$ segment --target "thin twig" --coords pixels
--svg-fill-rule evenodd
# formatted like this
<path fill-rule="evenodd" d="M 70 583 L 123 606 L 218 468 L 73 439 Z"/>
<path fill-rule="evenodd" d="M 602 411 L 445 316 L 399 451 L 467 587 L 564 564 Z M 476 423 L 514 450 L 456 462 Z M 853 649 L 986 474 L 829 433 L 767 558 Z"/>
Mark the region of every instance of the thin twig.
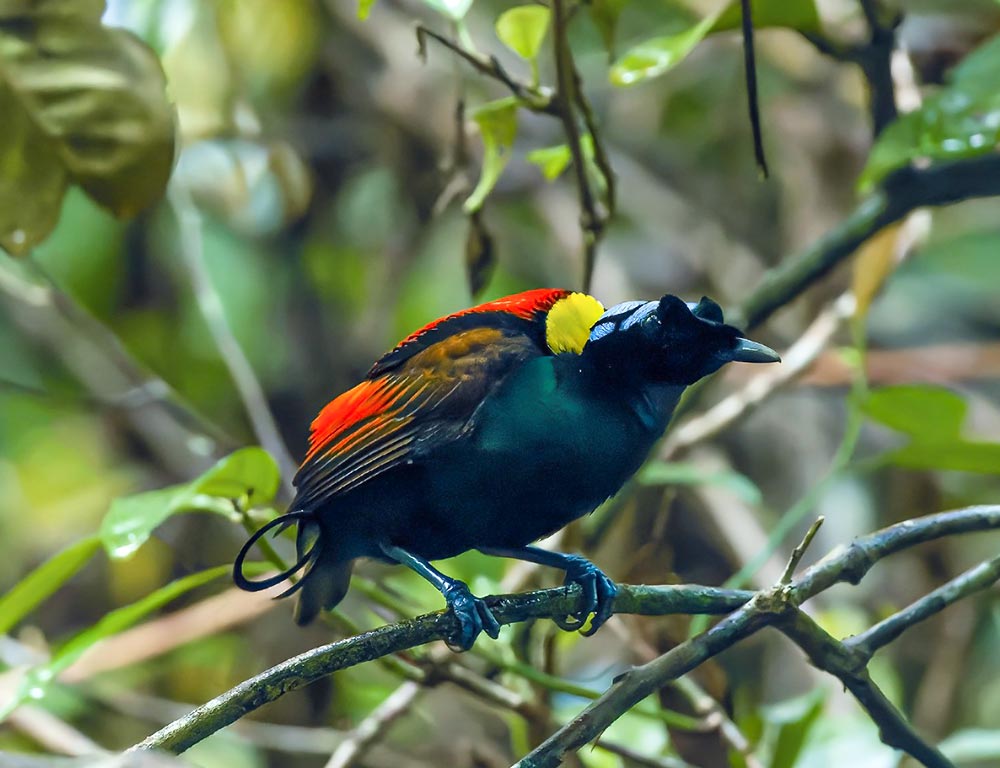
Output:
<path fill-rule="evenodd" d="M 296 465 L 281 436 L 262 387 L 227 321 L 221 299 L 213 283 L 204 259 L 201 215 L 186 192 L 173 185 L 169 195 L 179 228 L 181 255 L 187 268 L 198 307 L 241 399 L 259 442 L 275 459 L 281 471 L 282 484 L 289 496 L 294 495 L 291 479 L 295 473 Z"/>
<path fill-rule="evenodd" d="M 589 291 L 596 260 L 597 247 L 604 228 L 604 218 L 598 210 L 594 194 L 591 188 L 574 105 L 578 103 L 577 90 L 578 78 L 568 39 L 568 28 L 569 16 L 565 0 L 552 0 L 553 45 L 558 94 L 556 102 L 571 155 L 581 208 L 581 224 L 584 242 L 584 261 L 583 292 Z"/>
<path fill-rule="evenodd" d="M 845 645 L 862 653 L 869 658 L 878 650 L 893 641 L 907 629 L 937 613 L 955 602 L 976 592 L 987 589 L 1000 580 L 1000 556 L 976 566 L 917 600 L 908 607 L 883 620 L 866 631 L 844 641 Z"/>
<path fill-rule="evenodd" d="M 752 15 L 752 5 L 750 0 L 741 0 L 741 28 L 743 43 L 745 78 L 748 111 L 752 132 L 755 159 L 761 175 L 766 179 L 769 174 L 763 143 L 759 106 L 758 87 L 754 41 L 754 27 Z"/>
<path fill-rule="evenodd" d="M 808 548 L 824 522 L 825 518 L 820 515 L 814 522 L 807 531 L 801 542 L 796 546 L 790 556 L 785 569 L 779 581 L 780 585 L 787 585 L 791 583 L 794 573 L 805 554 Z"/>
<path fill-rule="evenodd" d="M 494 56 L 488 57 L 480 53 L 468 50 L 456 41 L 421 24 L 416 27 L 416 33 L 418 44 L 418 55 L 422 58 L 426 57 L 426 38 L 432 39 L 457 55 L 472 66 L 476 71 L 499 82 L 508 88 L 512 94 L 520 99 L 524 107 L 536 112 L 559 116 L 559 110 L 556 105 L 554 96 L 549 89 L 529 85 L 512 77 Z"/>

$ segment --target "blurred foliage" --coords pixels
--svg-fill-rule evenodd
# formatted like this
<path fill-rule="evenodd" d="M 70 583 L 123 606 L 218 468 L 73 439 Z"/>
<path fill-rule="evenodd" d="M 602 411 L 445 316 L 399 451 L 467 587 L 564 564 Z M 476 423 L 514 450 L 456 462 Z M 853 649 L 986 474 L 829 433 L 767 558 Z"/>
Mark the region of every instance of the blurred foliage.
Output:
<path fill-rule="evenodd" d="M 557 120 L 437 47 L 418 60 L 414 19 L 501 66 L 540 95 L 555 79 L 549 9 L 489 0 L 148 0 L 0 0 L 0 248 L 0 397 L 0 630 L 6 707 L 25 697 L 109 749 L 124 749 L 182 711 L 339 631 L 327 625 L 296 629 L 284 602 L 234 617 L 204 599 L 219 593 L 249 521 L 260 522 L 284 502 L 273 461 L 256 444 L 247 414 L 198 306 L 165 189 L 168 179 L 202 211 L 201 253 L 218 300 L 294 456 L 303 455 L 309 421 L 322 404 L 357 380 L 376 356 L 428 320 L 469 304 L 470 289 L 487 299 L 536 285 L 579 285 L 581 238 L 571 152 Z M 737 304 L 772 266 L 840 223 L 863 195 L 894 169 L 996 152 L 999 5 L 992 0 L 905 0 L 899 29 L 923 103 L 871 138 L 864 84 L 855 66 L 820 55 L 803 33 L 853 45 L 868 34 L 854 0 L 755 1 L 761 95 L 773 180 L 759 184 L 752 159 L 734 2 L 591 0 L 572 18 L 569 40 L 617 179 L 619 202 L 600 249 L 592 290 L 606 303 L 669 292 Z M 652 460 L 631 489 L 566 534 L 563 547 L 585 549 L 615 578 L 637 582 L 768 583 L 810 516 L 828 517 L 810 556 L 893 521 L 999 497 L 1000 360 L 996 199 L 939 209 L 901 261 L 895 230 L 771 320 L 761 339 L 784 350 L 836 294 L 853 285 L 859 296 L 859 317 L 804 379 L 775 394 L 723 435 L 670 463 Z M 675 645 L 693 629 L 685 619 L 629 618 L 587 640 L 541 625 L 511 627 L 461 661 L 539 705 L 540 717 L 526 719 L 445 684 L 428 690 L 363 759 L 364 766 L 506 765 L 579 710 L 619 672 Z M 732 650 L 694 678 L 729 714 L 767 766 L 894 766 L 872 723 L 829 681 L 818 679 L 781 639 L 765 636 Z M 1000 614 L 994 589 L 913 630 L 877 657 L 876 677 L 914 722 L 962 767 L 1000 763 Z M 238 730 L 212 737 L 184 757 L 201 766 L 312 765 L 397 688 L 401 678 L 371 663 L 285 697 Z M 839 636 L 855 633 L 998 550 L 995 535 L 932 544 L 883 565 L 857 587 L 816 600 L 816 621 Z M 747 763 L 714 732 L 692 733 L 664 722 L 671 706 L 700 717 L 685 696 L 651 699 L 614 725 L 605 738 L 643 754 L 712 767 Z M 438 594 L 412 573 L 367 563 L 360 572 L 382 585 L 380 603 L 352 590 L 343 617 L 365 629 L 396 615 L 440 608 Z M 444 566 L 480 594 L 554 583 L 555 575 L 469 552 Z M 48 752 L 15 718 L 0 728 L 0 750 Z M 584 130 L 580 145 L 598 196 L 604 195 L 593 136 Z M 581 766 L 632 766 L 631 759 L 598 749 L 580 752 Z M 705 392 L 701 410 L 744 382 L 733 370 Z M 123 355 L 154 379 L 132 380 Z M 156 643 L 127 631 L 155 628 Z M 98 327 L 66 307 L 83 307 Z M 291 542 L 273 545 L 287 559 Z"/>

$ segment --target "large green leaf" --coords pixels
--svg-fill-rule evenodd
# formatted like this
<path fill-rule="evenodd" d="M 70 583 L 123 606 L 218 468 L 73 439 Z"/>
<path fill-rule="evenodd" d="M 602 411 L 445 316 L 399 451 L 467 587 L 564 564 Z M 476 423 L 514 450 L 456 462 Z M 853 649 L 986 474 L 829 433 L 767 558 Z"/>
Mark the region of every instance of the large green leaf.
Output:
<path fill-rule="evenodd" d="M 92 535 L 70 545 L 51 557 L 31 572 L 0 598 L 0 634 L 6 633 L 82 568 L 100 548 L 101 540 L 99 536 Z"/>
<path fill-rule="evenodd" d="M 277 465 L 268 453 L 259 447 L 247 447 L 239 450 L 224 458 L 200 477 L 187 483 L 116 499 L 102 521 L 100 532 L 101 541 L 112 558 L 123 558 L 131 555 L 145 542 L 156 528 L 174 514 L 195 511 L 208 511 L 230 516 L 236 514 L 231 500 L 247 497 L 251 503 L 266 504 L 274 497 L 281 479 Z"/>
<path fill-rule="evenodd" d="M 657 36 L 638 43 L 623 55 L 611 68 L 610 79 L 613 84 L 621 86 L 633 85 L 664 74 L 686 58 L 700 41 L 710 34 L 731 30 L 741 25 L 740 0 L 732 0 L 684 31 L 676 34 Z M 753 17 L 756 28 L 773 27 L 784 27 L 805 31 L 815 31 L 819 29 L 820 23 L 814 0 L 753 0 Z"/>
<path fill-rule="evenodd" d="M 1000 443 L 968 440 L 961 436 L 967 409 L 965 401 L 958 395 L 946 389 L 929 386 L 896 386 L 873 391 L 863 406 L 865 414 L 874 420 L 909 436 L 911 443 L 885 455 L 884 459 L 896 465 L 919 469 L 946 470 L 993 474 L 1000 474 Z"/>
<path fill-rule="evenodd" d="M 110 612 L 92 626 L 80 632 L 64 644 L 46 664 L 35 667 L 27 672 L 16 693 L 0 707 L 0 721 L 4 718 L 25 700 L 42 698 L 55 677 L 81 657 L 83 653 L 99 641 L 125 630 L 168 603 L 201 586 L 231 573 L 231 568 L 228 564 L 204 570 L 173 581 L 136 602 Z M 270 563 L 246 563 L 245 568 L 251 576 L 274 569 Z"/>
<path fill-rule="evenodd" d="M 941 442 L 958 439 L 967 408 L 965 401 L 957 394 L 944 388 L 918 385 L 905 385 L 881 388 L 873 391 L 864 404 L 863 409 L 868 417 L 889 427 L 925 441 Z"/>
<path fill-rule="evenodd" d="M 472 213 L 481 209 L 486 197 L 497 183 L 508 161 L 517 131 L 517 113 L 518 101 L 514 96 L 487 103 L 475 111 L 472 116 L 479 126 L 484 146 L 484 156 L 480 177 L 476 187 L 464 203 L 463 208 L 466 213 Z"/>
<path fill-rule="evenodd" d="M 900 116 L 883 131 L 871 152 L 866 166 L 859 180 L 859 186 L 862 191 L 868 190 L 890 172 L 917 160 L 950 160 L 977 156 L 994 152 L 1000 142 L 1000 89 L 995 88 L 1000 79 L 1000 36 L 995 36 L 972 52 L 952 73 L 950 84 L 925 100 L 919 109 Z"/>
<path fill-rule="evenodd" d="M 162 195 L 173 163 L 175 116 L 166 96 L 164 75 L 155 54 L 131 32 L 101 26 L 104 3 L 91 0 L 0 0 L 0 153 L 0 246 L 13 253 L 22 253 L 41 240 L 54 228 L 66 186 L 78 183 L 91 198 L 119 216 L 133 215 Z"/>

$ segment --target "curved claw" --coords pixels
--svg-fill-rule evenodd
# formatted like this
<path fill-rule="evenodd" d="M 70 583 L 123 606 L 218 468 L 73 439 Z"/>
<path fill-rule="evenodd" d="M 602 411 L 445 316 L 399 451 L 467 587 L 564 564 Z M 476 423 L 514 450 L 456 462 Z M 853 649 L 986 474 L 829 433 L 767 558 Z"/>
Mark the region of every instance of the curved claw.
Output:
<path fill-rule="evenodd" d="M 571 560 L 566 565 L 565 585 L 577 584 L 581 586 L 582 592 L 577 611 L 573 614 L 572 622 L 565 619 L 556 622 L 559 627 L 568 631 L 579 630 L 585 636 L 591 636 L 603 625 L 612 614 L 614 599 L 618 591 L 616 584 L 596 566 L 581 556 L 571 556 Z M 593 614 L 589 628 L 583 629 L 588 617 Z"/>
<path fill-rule="evenodd" d="M 445 641 L 451 649 L 459 652 L 469 650 L 473 645 L 480 632 L 484 632 L 494 640 L 499 636 L 500 624 L 490 609 L 482 599 L 474 596 L 464 582 L 454 580 L 442 592 L 449 607 L 459 623 L 459 630 Z"/>

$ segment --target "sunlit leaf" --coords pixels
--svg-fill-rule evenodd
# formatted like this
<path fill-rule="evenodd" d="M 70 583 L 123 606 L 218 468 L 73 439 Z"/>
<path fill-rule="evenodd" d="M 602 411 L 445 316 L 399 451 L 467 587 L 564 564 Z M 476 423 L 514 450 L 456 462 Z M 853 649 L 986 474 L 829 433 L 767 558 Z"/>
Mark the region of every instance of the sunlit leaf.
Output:
<path fill-rule="evenodd" d="M 357 18 L 361 20 L 366 20 L 370 14 L 372 8 L 377 0 L 358 0 Z"/>
<path fill-rule="evenodd" d="M 265 504 L 274 498 L 280 479 L 280 474 L 276 464 L 267 452 L 258 447 L 248 447 L 237 451 L 221 460 L 204 474 L 192 482 L 115 499 L 102 521 L 100 531 L 101 540 L 109 555 L 114 558 L 128 557 L 144 544 L 155 529 L 174 514 L 196 511 L 205 511 L 231 516 L 236 513 L 229 500 L 248 497 L 252 504 Z"/>
<path fill-rule="evenodd" d="M 892 171 L 919 159 L 944 161 L 978 156 L 994 152 L 1000 142 L 1000 91 L 994 86 L 1000 79 L 1000 36 L 993 38 L 972 52 L 953 72 L 950 84 L 939 92 L 927 98 L 917 110 L 900 116 L 884 129 L 869 156 L 867 164 L 859 180 L 860 190 L 867 191 Z"/>
<path fill-rule="evenodd" d="M 80 570 L 100 548 L 101 540 L 99 536 L 92 535 L 70 545 L 51 557 L 28 574 L 0 598 L 0 634 L 6 633 Z"/>
<path fill-rule="evenodd" d="M 425 0 L 426 4 L 438 12 L 444 15 L 454 21 L 461 21 L 468 11 L 472 4 L 472 0 Z"/>
<path fill-rule="evenodd" d="M 92 626 L 80 632 L 63 645 L 46 664 L 35 667 L 27 672 L 16 693 L 0 706 L 0 721 L 26 700 L 43 698 L 49 685 L 55 680 L 56 676 L 80 658 L 84 652 L 101 640 L 125 630 L 161 607 L 191 591 L 219 578 L 228 577 L 232 568 L 227 564 L 195 573 L 174 581 L 136 602 L 110 612 Z M 248 575 L 254 575 L 273 570 L 273 566 L 268 563 L 245 563 Z"/>
<path fill-rule="evenodd" d="M 654 461 L 647 464 L 639 473 L 638 478 L 643 485 L 711 485 L 725 488 L 751 505 L 759 505 L 762 500 L 762 495 L 758 487 L 746 476 L 734 471 L 707 470 L 695 464 L 690 463 Z"/>
<path fill-rule="evenodd" d="M 499 16 L 495 25 L 497 35 L 502 42 L 524 59 L 532 61 L 537 57 L 548 28 L 550 17 L 550 10 L 546 7 L 535 5 L 523 5 L 508 9 Z"/>
<path fill-rule="evenodd" d="M 617 60 L 611 69 L 609 77 L 612 84 L 620 86 L 633 85 L 663 74 L 687 57 L 694 48 L 711 30 L 720 14 L 717 12 L 706 17 L 689 29 L 678 34 L 656 37 L 644 41 L 633 47 Z"/>
<path fill-rule="evenodd" d="M 709 34 L 728 31 L 740 27 L 741 13 L 739 0 L 733 0 L 684 31 L 676 34 L 653 37 L 637 44 L 624 54 L 613 66 L 610 73 L 610 79 L 613 84 L 621 86 L 633 85 L 664 74 L 686 58 L 696 46 Z M 753 7 L 754 24 L 757 29 L 768 27 L 785 27 L 803 31 L 816 31 L 821 27 L 814 0 L 755 0 Z"/>
<path fill-rule="evenodd" d="M 69 183 L 79 184 L 91 198 L 119 216 L 129 216 L 146 207 L 162 194 L 171 170 L 174 144 L 174 112 L 166 97 L 164 76 L 156 55 L 131 32 L 101 26 L 103 3 L 54 0 L 43 3 L 0 3 L 0 163 L 0 246 L 19 254 L 45 238 L 57 220 L 63 193 Z"/>
<path fill-rule="evenodd" d="M 889 454 L 887 458 L 892 464 L 915 469 L 944 470 L 989 474 L 1000 474 L 1000 443 L 981 442 L 961 440 L 956 442 L 933 443 L 916 441 L 905 447 Z"/>
<path fill-rule="evenodd" d="M 484 155 L 481 173 L 477 185 L 462 207 L 466 213 L 471 213 L 479 210 L 499 179 L 508 161 L 517 131 L 517 98 L 507 97 L 484 105 L 474 112 L 472 116 L 479 126 L 484 146 Z"/>
<path fill-rule="evenodd" d="M 572 157 L 569 147 L 565 144 L 536 149 L 529 152 L 526 156 L 527 161 L 537 166 L 548 181 L 552 181 L 559 177 L 568 166 Z"/>

